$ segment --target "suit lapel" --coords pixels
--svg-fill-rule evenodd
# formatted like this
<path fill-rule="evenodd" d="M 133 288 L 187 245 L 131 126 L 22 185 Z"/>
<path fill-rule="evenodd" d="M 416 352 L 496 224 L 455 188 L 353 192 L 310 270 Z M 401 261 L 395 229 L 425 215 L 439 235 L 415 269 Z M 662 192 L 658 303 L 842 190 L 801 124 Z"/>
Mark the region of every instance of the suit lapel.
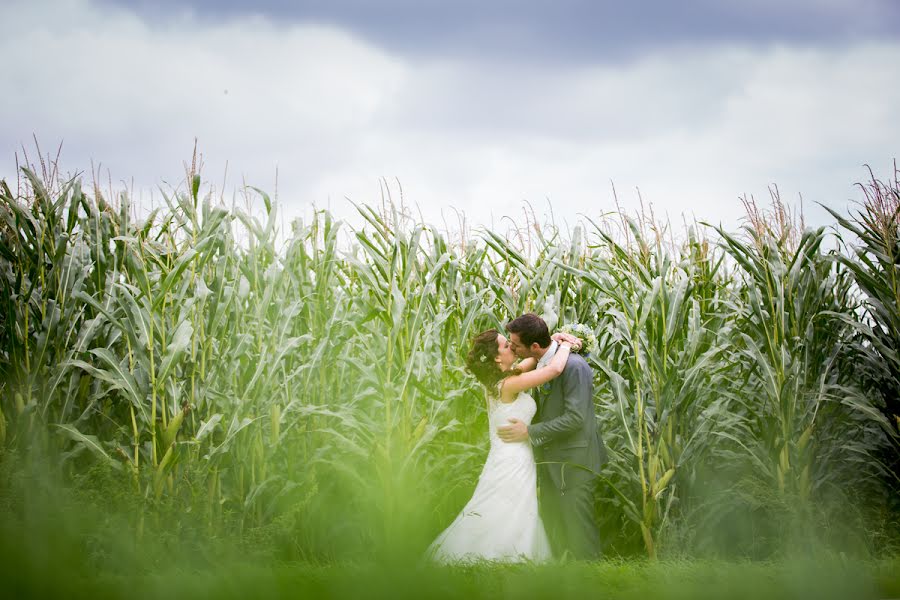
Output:
<path fill-rule="evenodd" d="M 538 389 L 537 387 L 535 397 L 537 408 L 535 422 L 540 422 L 540 421 L 548 403 L 552 397 L 553 387 L 560 378 L 558 377 L 542 385 Z"/>

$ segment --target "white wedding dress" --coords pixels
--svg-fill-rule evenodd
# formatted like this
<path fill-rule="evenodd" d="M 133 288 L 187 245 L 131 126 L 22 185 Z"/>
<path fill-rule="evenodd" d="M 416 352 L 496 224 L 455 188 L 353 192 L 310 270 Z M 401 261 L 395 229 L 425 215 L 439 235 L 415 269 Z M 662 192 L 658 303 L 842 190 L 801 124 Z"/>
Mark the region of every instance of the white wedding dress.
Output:
<path fill-rule="evenodd" d="M 508 424 L 508 418 L 517 418 L 529 425 L 536 412 L 535 400 L 527 393 L 520 393 L 513 402 L 503 403 L 496 399 L 489 399 L 490 450 L 472 497 L 450 526 L 439 535 L 426 552 L 426 556 L 439 563 L 471 562 L 485 560 L 510 562 L 543 561 L 551 558 L 551 549 L 544 527 L 539 515 L 536 485 L 536 467 L 530 442 L 506 443 L 499 438 L 496 431 L 497 427 Z"/>

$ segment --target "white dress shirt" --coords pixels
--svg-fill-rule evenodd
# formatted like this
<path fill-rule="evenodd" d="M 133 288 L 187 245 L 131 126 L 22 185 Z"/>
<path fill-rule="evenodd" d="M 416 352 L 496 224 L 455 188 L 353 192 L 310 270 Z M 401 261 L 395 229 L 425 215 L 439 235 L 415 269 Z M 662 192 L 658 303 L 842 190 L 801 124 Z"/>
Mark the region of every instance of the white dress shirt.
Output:
<path fill-rule="evenodd" d="M 539 369 L 546 366 L 550 362 L 557 351 L 559 346 L 557 342 L 553 340 L 547 351 L 538 362 L 535 369 Z M 542 445 L 546 440 L 539 438 L 531 438 L 532 445 Z"/>
<path fill-rule="evenodd" d="M 558 343 L 554 340 L 553 340 L 547 351 L 538 362 L 535 368 L 538 369 L 543 367 L 548 364 L 555 354 L 558 348 Z"/>

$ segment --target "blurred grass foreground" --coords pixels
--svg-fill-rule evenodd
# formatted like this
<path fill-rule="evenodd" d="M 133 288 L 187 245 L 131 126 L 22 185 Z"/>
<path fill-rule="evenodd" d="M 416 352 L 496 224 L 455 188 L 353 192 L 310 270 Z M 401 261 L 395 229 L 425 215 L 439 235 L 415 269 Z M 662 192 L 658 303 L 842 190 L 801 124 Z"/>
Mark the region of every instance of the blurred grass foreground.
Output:
<path fill-rule="evenodd" d="M 829 227 L 809 228 L 775 195 L 767 208 L 745 199 L 747 217 L 738 232 L 696 222 L 679 233 L 645 215 L 599 214 L 566 230 L 529 216 L 508 231 L 438 229 L 415 219 L 401 203 L 357 206 L 361 225 L 353 227 L 318 209 L 279 236 L 278 204 L 257 189 L 258 211 L 224 206 L 203 184 L 194 160 L 183 185 L 143 217 L 124 192 L 112 197 L 59 174 L 52 163 L 22 168 L 16 181 L 0 181 L 0 560 L 8 597 L 319 596 L 464 597 L 601 595 L 612 597 L 900 597 L 900 225 L 900 173 L 861 184 L 858 204 Z M 611 455 L 595 502 L 606 557 L 600 562 L 439 569 L 420 562 L 421 553 L 471 496 L 487 449 L 485 400 L 462 360 L 471 336 L 529 310 L 544 315 L 551 327 L 576 322 L 593 327 L 601 349 L 592 356 L 596 411 Z"/>

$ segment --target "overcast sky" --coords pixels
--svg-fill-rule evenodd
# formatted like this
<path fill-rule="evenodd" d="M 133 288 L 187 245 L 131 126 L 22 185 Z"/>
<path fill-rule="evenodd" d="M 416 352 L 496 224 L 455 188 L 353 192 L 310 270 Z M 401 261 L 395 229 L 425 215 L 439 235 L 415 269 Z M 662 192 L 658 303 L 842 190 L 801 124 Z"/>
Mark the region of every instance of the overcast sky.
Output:
<path fill-rule="evenodd" d="M 91 159 L 117 184 L 133 180 L 136 194 L 147 204 L 156 185 L 178 182 L 197 137 L 207 179 L 230 195 L 243 181 L 274 192 L 277 167 L 279 198 L 287 217 L 308 213 L 310 206 L 329 207 L 341 218 L 354 214 L 352 203 L 379 202 L 379 179 L 399 180 L 407 203 L 418 205 L 428 222 L 456 221 L 451 206 L 466 213 L 470 224 L 497 224 L 504 214 L 520 220 L 525 200 L 543 215 L 551 204 L 557 221 L 575 221 L 580 213 L 595 217 L 614 208 L 611 181 L 624 208 L 634 210 L 639 196 L 679 224 L 683 215 L 736 227 L 743 212 L 740 195 L 767 199 L 769 185 L 777 184 L 784 200 L 795 202 L 802 193 L 807 224 L 831 223 L 815 201 L 843 210 L 860 195 L 852 185 L 866 177 L 865 162 L 886 178 L 900 151 L 900 2 L 893 0 L 733 0 L 620 2 L 569 0 L 548 2 L 383 0 L 258 1 L 166 0 L 0 0 L 0 72 L 3 76 L 0 134 L 0 177 L 14 177 L 15 152 L 33 148 L 33 133 L 47 154 L 63 141 L 62 170 L 90 172 Z"/>

